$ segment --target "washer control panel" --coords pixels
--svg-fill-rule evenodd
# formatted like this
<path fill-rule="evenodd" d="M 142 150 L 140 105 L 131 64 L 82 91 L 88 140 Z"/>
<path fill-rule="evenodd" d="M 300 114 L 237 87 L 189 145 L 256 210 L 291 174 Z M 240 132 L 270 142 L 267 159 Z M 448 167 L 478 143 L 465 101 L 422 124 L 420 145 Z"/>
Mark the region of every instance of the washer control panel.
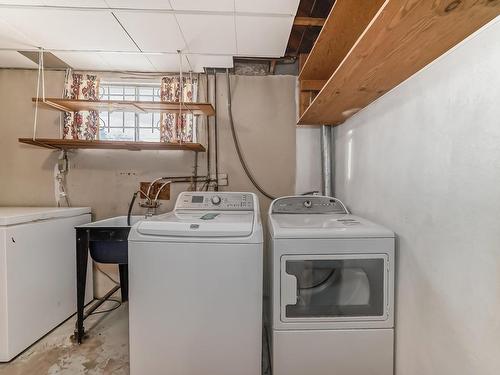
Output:
<path fill-rule="evenodd" d="M 230 210 L 250 211 L 254 211 L 254 204 L 253 195 L 249 193 L 217 192 L 184 192 L 179 195 L 176 204 L 175 209 L 211 210 L 232 211 Z"/>
<path fill-rule="evenodd" d="M 303 213 L 311 214 L 334 213 L 346 213 L 348 212 L 338 199 L 332 197 L 320 196 L 293 196 L 291 197 L 285 197 L 275 200 L 272 205 L 272 213 L 293 214 L 305 214 Z"/>

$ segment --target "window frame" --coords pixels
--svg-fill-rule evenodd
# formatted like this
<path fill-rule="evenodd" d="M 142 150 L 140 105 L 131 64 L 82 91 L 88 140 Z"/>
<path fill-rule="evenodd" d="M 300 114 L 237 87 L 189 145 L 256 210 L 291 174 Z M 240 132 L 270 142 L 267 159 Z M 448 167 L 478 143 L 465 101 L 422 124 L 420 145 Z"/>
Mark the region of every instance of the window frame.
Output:
<path fill-rule="evenodd" d="M 105 140 L 136 142 L 161 142 L 160 134 L 156 140 L 146 139 L 141 139 L 140 134 L 140 130 L 149 130 L 153 133 L 157 129 L 159 133 L 161 117 L 159 113 L 155 112 L 143 113 L 145 114 L 123 111 L 99 111 L 99 138 Z M 141 101 L 152 101 L 157 102 L 161 101 L 160 92 L 161 87 L 160 83 L 144 83 L 146 82 L 137 83 L 101 82 L 99 88 L 99 100 L 106 100 Z M 134 139 L 121 139 L 114 137 L 107 138 L 101 137 L 101 131 L 108 131 L 108 135 L 111 129 L 122 129 L 123 134 L 128 129 L 133 129 Z M 147 115 L 151 115 L 151 126 L 141 126 L 141 115 Z M 120 113 L 122 119 L 119 126 L 112 124 L 112 114 Z M 133 114 L 134 122 L 134 126 L 126 125 L 126 118 L 127 114 Z M 152 89 L 151 95 L 140 92 L 146 89 Z M 119 89 L 122 93 L 112 93 L 113 89 Z M 128 94 L 126 90 L 130 90 Z"/>

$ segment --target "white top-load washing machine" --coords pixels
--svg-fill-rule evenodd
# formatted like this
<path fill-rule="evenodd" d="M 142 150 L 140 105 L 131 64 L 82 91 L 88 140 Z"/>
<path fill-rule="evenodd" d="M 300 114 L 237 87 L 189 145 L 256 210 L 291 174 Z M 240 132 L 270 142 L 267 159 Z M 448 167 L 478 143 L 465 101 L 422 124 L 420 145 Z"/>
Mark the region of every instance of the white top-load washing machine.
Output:
<path fill-rule="evenodd" d="M 393 375 L 394 283 L 394 233 L 378 225 L 348 213 L 343 204 L 335 198 L 319 196 L 280 197 L 272 203 L 269 212 L 271 289 L 270 324 L 273 375 L 280 375 L 358 375 L 362 374 L 379 375 Z"/>
<path fill-rule="evenodd" d="M 131 375 L 204 375 L 208 374 L 227 375 L 257 375 L 261 374 L 263 243 L 262 229 L 257 196 L 251 193 L 215 192 L 184 192 L 179 195 L 174 211 L 136 224 L 131 230 L 129 237 L 129 289 L 130 363 Z"/>

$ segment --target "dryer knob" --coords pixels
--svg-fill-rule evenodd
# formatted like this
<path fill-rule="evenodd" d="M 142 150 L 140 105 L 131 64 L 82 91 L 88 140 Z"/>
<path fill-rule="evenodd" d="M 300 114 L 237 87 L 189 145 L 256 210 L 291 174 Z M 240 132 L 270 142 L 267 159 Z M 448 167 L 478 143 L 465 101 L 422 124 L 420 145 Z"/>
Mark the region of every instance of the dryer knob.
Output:
<path fill-rule="evenodd" d="M 311 208 L 312 206 L 312 202 L 309 200 L 306 201 L 305 200 L 303 204 L 305 208 Z"/>
<path fill-rule="evenodd" d="M 221 198 L 218 196 L 213 196 L 211 199 L 212 204 L 215 205 L 219 205 L 221 202 Z"/>

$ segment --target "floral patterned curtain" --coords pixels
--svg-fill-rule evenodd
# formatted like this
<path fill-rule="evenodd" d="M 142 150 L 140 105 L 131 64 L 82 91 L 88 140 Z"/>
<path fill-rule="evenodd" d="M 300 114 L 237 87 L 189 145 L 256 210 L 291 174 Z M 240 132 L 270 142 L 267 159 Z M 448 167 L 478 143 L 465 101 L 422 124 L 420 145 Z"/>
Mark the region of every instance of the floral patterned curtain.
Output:
<path fill-rule="evenodd" d="M 195 134 L 194 124 L 195 120 L 194 115 L 190 114 L 186 108 L 182 107 L 181 116 L 177 113 L 162 113 L 160 119 L 160 140 L 163 142 L 193 142 Z M 180 76 L 167 76 L 162 78 L 160 90 L 160 97 L 162 102 L 180 102 L 181 93 Z M 183 86 L 182 89 L 183 102 L 191 102 L 195 100 L 197 95 L 197 89 L 198 83 L 196 78 L 190 77 L 182 77 Z"/>
<path fill-rule="evenodd" d="M 79 112 L 65 112 L 64 118 L 63 139 L 95 140 L 98 136 L 99 122 L 99 113 L 96 111 L 81 111 Z M 64 98 L 71 99 L 75 99 L 98 100 L 99 82 L 97 75 L 83 74 L 79 74 L 68 71 L 65 79 Z"/>

